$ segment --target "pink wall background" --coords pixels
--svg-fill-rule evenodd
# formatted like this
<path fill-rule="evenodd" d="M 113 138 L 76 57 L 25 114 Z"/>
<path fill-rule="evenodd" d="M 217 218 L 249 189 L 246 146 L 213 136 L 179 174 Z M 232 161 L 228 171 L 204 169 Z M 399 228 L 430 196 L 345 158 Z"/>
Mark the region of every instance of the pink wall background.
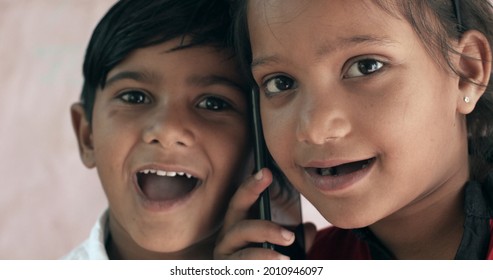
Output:
<path fill-rule="evenodd" d="M 0 180 L 2 187 L 0 198 L 0 259 L 58 259 L 85 239 L 100 213 L 106 208 L 106 200 L 95 171 L 86 169 L 81 163 L 70 121 L 69 108 L 72 103 L 78 100 L 82 83 L 81 71 L 84 52 L 93 28 L 104 13 L 116 1 L 112 0 L 0 0 Z M 323 226 L 324 220 L 309 206 L 305 206 L 304 218 Z"/>
<path fill-rule="evenodd" d="M 57 259 L 85 238 L 100 213 L 105 207 L 106 201 L 94 170 L 87 170 L 80 161 L 69 117 L 69 105 L 78 99 L 82 81 L 81 68 L 84 50 L 93 27 L 114 0 L 0 0 L 0 180 L 2 187 L 0 198 L 0 259 Z"/>

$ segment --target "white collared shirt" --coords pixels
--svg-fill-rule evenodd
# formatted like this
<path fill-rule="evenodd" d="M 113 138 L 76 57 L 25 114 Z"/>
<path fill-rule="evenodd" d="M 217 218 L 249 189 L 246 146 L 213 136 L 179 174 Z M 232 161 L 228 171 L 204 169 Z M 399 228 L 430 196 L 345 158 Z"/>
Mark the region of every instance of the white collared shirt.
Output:
<path fill-rule="evenodd" d="M 96 223 L 91 230 L 89 238 L 62 258 L 64 260 L 109 260 L 108 255 L 105 248 L 105 243 L 109 235 L 108 218 L 108 210 L 106 210 L 100 217 Z"/>

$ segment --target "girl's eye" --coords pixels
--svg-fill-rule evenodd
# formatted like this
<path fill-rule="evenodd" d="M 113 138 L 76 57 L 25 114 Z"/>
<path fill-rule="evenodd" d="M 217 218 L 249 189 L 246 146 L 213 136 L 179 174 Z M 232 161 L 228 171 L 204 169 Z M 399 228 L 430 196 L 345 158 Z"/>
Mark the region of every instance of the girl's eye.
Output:
<path fill-rule="evenodd" d="M 274 94 L 293 89 L 295 85 L 295 81 L 292 79 L 286 76 L 277 76 L 267 80 L 264 84 L 264 88 L 265 94 L 269 95 L 270 94 Z"/>
<path fill-rule="evenodd" d="M 364 76 L 372 74 L 376 72 L 381 69 L 384 65 L 384 63 L 380 61 L 373 59 L 364 59 L 356 62 L 351 65 L 344 76 L 346 78 L 350 78 Z"/>
<path fill-rule="evenodd" d="M 221 111 L 226 110 L 231 108 L 231 106 L 229 103 L 222 99 L 217 97 L 210 96 L 205 98 L 197 104 L 198 108 L 214 111 Z"/>
<path fill-rule="evenodd" d="M 132 104 L 147 104 L 151 102 L 151 101 L 147 94 L 140 91 L 136 91 L 134 90 L 132 91 L 128 91 L 123 93 L 118 97 L 122 100 L 127 103 Z"/>

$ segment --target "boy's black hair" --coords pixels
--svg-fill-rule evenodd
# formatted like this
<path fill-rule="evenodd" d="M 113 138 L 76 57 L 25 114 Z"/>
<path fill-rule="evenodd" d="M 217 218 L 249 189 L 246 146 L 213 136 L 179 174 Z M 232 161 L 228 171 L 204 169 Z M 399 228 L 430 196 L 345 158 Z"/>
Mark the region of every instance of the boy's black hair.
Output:
<path fill-rule="evenodd" d="M 105 14 L 94 30 L 86 51 L 83 67 L 84 80 L 81 97 L 86 117 L 90 125 L 92 120 L 92 114 L 97 88 L 104 88 L 106 79 L 109 72 L 132 52 L 137 49 L 159 44 L 175 38 L 187 36 L 187 43 L 176 49 L 191 47 L 198 45 L 210 45 L 220 48 L 227 48 L 226 37 L 230 25 L 229 6 L 226 0 L 120 0 Z"/>

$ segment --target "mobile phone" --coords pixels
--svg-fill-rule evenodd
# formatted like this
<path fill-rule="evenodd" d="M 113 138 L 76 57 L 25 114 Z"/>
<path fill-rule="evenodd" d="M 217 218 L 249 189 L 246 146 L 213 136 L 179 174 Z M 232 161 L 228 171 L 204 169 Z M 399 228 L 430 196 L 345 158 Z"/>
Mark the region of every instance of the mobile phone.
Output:
<path fill-rule="evenodd" d="M 271 184 L 267 189 L 263 191 L 258 200 L 258 208 L 259 218 L 265 220 L 270 220 L 284 226 L 295 233 L 295 242 L 289 247 L 278 246 L 268 243 L 263 243 L 261 247 L 275 250 L 294 259 L 305 259 L 304 232 L 302 221 L 300 195 L 289 183 L 282 186 L 279 184 Z M 259 93 L 258 88 L 253 87 L 251 94 L 251 104 L 254 140 L 255 173 L 265 167 L 270 167 L 272 170 L 272 166 L 268 166 L 267 162 L 274 163 L 266 148 L 263 135 L 259 104 Z"/>

